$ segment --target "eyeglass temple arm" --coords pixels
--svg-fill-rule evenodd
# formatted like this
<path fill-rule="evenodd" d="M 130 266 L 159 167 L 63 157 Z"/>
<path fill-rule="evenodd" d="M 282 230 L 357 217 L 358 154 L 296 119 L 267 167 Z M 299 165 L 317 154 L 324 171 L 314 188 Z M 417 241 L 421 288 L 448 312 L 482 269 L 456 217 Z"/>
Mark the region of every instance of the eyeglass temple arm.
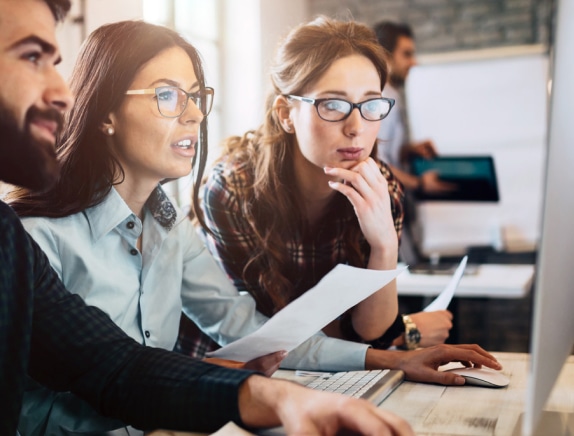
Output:
<path fill-rule="evenodd" d="M 315 103 L 315 99 L 304 97 L 292 95 L 287 95 L 287 98 L 293 99 L 313 104 Z"/>
<path fill-rule="evenodd" d="M 153 89 L 148 89 L 130 90 L 126 91 L 126 95 L 134 95 L 151 94 L 155 94 L 155 88 Z"/>

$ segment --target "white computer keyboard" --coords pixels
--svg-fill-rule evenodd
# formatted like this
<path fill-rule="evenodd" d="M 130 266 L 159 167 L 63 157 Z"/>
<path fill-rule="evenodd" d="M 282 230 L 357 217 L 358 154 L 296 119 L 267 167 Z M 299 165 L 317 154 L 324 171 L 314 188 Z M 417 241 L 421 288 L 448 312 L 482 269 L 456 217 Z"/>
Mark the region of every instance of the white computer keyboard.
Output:
<path fill-rule="evenodd" d="M 305 386 L 317 390 L 340 393 L 354 397 L 360 397 L 365 393 L 380 379 L 389 371 L 387 370 L 367 370 L 363 371 L 358 371 L 338 372 L 330 374 L 325 374 L 318 377 Z"/>

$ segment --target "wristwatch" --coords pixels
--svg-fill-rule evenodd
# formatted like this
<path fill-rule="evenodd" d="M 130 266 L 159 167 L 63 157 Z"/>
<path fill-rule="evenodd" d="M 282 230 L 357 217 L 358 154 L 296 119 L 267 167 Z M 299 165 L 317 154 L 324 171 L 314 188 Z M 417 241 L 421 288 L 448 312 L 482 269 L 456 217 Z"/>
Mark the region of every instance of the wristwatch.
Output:
<path fill-rule="evenodd" d="M 412 319 L 409 315 L 402 315 L 403 322 L 405 327 L 405 345 L 408 350 L 413 350 L 419 347 L 421 336 L 420 332 Z"/>

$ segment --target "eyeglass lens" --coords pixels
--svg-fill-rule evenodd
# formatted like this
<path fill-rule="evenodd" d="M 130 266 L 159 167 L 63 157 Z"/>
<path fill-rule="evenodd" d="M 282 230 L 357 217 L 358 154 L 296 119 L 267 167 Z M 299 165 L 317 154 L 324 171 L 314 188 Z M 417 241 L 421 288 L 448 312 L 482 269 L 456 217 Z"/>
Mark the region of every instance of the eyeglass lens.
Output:
<path fill-rule="evenodd" d="M 338 99 L 326 99 L 319 102 L 317 107 L 320 117 L 328 121 L 337 121 L 345 119 L 349 115 L 353 108 L 353 104 L 347 101 Z M 366 120 L 375 121 L 383 119 L 390 111 L 392 106 L 390 102 L 380 98 L 365 101 L 361 103 L 357 104 L 361 114 Z"/>
<path fill-rule="evenodd" d="M 187 107 L 188 99 L 192 100 L 194 104 L 198 107 L 204 116 L 208 115 L 211 109 L 213 100 L 213 91 L 210 89 L 193 93 L 188 93 L 178 87 L 168 86 L 155 88 L 158 105 L 158 108 L 161 114 L 166 117 L 179 117 Z"/>

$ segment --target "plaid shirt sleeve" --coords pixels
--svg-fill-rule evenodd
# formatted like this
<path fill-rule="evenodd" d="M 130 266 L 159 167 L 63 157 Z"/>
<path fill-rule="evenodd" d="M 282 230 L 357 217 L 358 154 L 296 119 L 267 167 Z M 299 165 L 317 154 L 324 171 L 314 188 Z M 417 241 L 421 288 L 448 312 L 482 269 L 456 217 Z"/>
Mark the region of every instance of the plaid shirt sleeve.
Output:
<path fill-rule="evenodd" d="M 54 390 L 69 390 L 86 400 L 102 414 L 120 419 L 139 428 L 147 429 L 162 428 L 177 430 L 212 431 L 220 427 L 230 420 L 241 423 L 238 408 L 238 391 L 241 384 L 253 372 L 234 370 L 212 365 L 167 351 L 139 345 L 125 334 L 100 310 L 86 305 L 81 298 L 66 291 L 41 250 L 27 234 L 10 208 L 0 201 L 0 382 L 4 405 L 0 410 L 0 434 L 15 434 L 21 404 L 25 367 L 34 379 Z"/>
<path fill-rule="evenodd" d="M 251 257 L 251 253 L 256 247 L 255 237 L 251 228 L 240 208 L 240 200 L 245 197 L 241 191 L 245 189 L 249 180 L 247 172 L 239 166 L 227 167 L 223 162 L 215 166 L 203 188 L 204 198 L 202 204 L 206 225 L 214 234 L 205 233 L 208 247 L 216 260 L 230 277 L 238 290 L 243 291 L 253 291 L 253 283 L 257 283 L 257 279 L 246 281 L 244 279 L 243 270 L 247 261 Z"/>

